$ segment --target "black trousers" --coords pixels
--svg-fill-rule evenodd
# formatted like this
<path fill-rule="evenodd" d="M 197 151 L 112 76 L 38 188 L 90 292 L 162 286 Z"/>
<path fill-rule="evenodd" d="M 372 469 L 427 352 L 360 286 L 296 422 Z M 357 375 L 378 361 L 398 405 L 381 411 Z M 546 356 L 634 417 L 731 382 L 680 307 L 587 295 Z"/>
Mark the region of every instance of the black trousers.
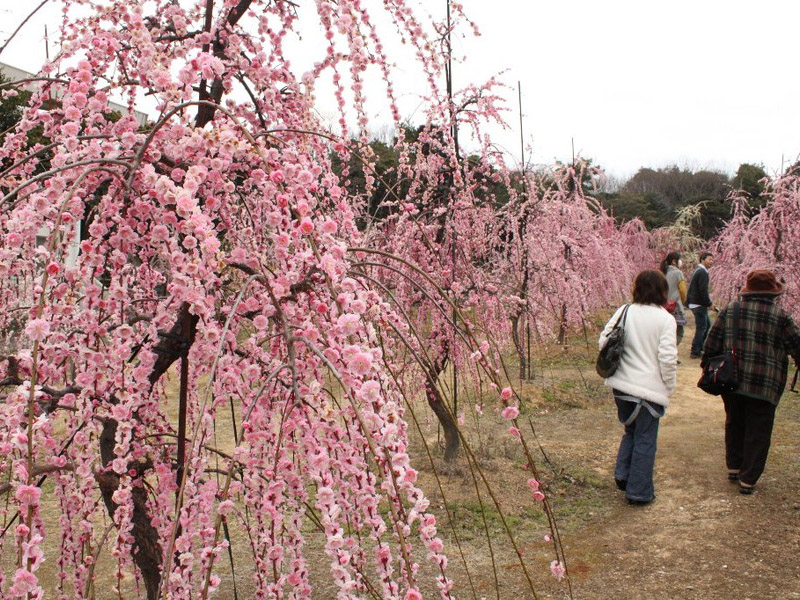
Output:
<path fill-rule="evenodd" d="M 740 481 L 749 485 L 754 485 L 763 472 L 769 451 L 776 407 L 769 402 L 733 393 L 722 395 L 726 413 L 725 431 L 726 461 L 729 470 L 739 470 Z"/>

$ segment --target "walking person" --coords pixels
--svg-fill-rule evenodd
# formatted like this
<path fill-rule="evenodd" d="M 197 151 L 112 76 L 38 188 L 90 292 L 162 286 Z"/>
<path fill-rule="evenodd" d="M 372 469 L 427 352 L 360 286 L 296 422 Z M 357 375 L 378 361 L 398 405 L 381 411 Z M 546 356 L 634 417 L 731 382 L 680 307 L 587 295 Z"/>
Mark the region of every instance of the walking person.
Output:
<path fill-rule="evenodd" d="M 674 318 L 663 308 L 667 300 L 668 285 L 664 274 L 657 270 L 644 270 L 636 276 L 633 292 L 633 303 L 619 308 L 600 334 L 599 343 L 601 349 L 620 316 L 624 319 L 624 349 L 616 372 L 605 380 L 605 385 L 612 388 L 619 419 L 624 425 L 624 432 L 619 446 L 614 475 L 618 488 L 624 491 L 629 504 L 645 505 L 655 498 L 653 479 L 659 421 L 669 404 L 669 398 L 676 384 L 677 356 L 676 327 Z"/>
<path fill-rule="evenodd" d="M 740 292 L 740 300 L 732 302 L 722 310 L 710 331 L 703 350 L 701 367 L 711 358 L 735 346 L 738 378 L 738 387 L 734 393 L 722 393 L 726 413 L 725 432 L 726 461 L 729 480 L 739 482 L 741 494 L 751 494 L 764 469 L 769 451 L 775 411 L 786 385 L 789 354 L 800 366 L 800 331 L 790 315 L 775 305 L 775 300 L 784 292 L 784 287 L 770 270 L 753 270 L 747 275 L 745 287 Z"/>
<path fill-rule="evenodd" d="M 687 298 L 687 287 L 684 275 L 681 269 L 682 265 L 681 254 L 676 251 L 668 253 L 660 265 L 660 270 L 664 273 L 668 284 L 667 306 L 668 310 L 672 313 L 676 323 L 676 330 L 677 344 L 680 344 L 684 335 L 684 329 L 687 322 L 685 314 L 685 309 Z M 670 311 L 670 306 L 675 308 Z"/>
<path fill-rule="evenodd" d="M 691 277 L 687 294 L 688 307 L 692 310 L 694 316 L 696 328 L 691 348 L 690 358 L 700 358 L 703 350 L 703 344 L 710 328 L 710 320 L 708 314 L 709 308 L 716 309 L 710 298 L 709 293 L 709 274 L 708 269 L 713 265 L 713 256 L 708 252 L 702 252 L 699 256 L 699 262 Z"/>

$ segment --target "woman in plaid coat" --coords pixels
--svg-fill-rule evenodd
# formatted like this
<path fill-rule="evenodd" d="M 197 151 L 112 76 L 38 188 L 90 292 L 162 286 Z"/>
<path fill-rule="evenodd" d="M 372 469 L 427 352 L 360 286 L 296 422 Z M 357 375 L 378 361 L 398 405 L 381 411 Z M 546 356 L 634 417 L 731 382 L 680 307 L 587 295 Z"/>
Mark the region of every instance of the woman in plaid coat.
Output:
<path fill-rule="evenodd" d="M 725 432 L 726 459 L 729 480 L 739 482 L 741 494 L 750 494 L 763 471 L 769 451 L 775 411 L 786 385 L 789 354 L 800 366 L 800 331 L 790 315 L 774 304 L 775 300 L 785 290 L 772 272 L 767 270 L 753 270 L 748 275 L 739 301 L 732 302 L 722 310 L 710 331 L 703 349 L 701 366 L 705 366 L 709 359 L 735 346 L 739 385 L 735 393 L 722 393 L 726 413 Z M 738 312 L 736 334 L 734 339 L 734 310 Z"/>

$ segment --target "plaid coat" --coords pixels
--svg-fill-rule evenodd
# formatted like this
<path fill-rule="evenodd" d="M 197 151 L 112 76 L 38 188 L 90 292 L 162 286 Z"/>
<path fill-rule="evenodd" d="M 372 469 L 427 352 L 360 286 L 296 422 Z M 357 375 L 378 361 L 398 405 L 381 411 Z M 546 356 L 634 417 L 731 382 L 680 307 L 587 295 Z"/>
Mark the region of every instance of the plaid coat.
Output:
<path fill-rule="evenodd" d="M 789 354 L 793 357 L 796 364 L 800 364 L 800 331 L 790 315 L 775 305 L 773 297 L 747 295 L 739 301 L 732 302 L 720 312 L 706 339 L 700 364 L 704 367 L 708 359 L 730 349 L 733 333 L 733 309 L 738 306 L 738 328 L 736 337 L 737 361 L 739 384 L 736 394 L 765 400 L 777 406 L 786 384 Z"/>

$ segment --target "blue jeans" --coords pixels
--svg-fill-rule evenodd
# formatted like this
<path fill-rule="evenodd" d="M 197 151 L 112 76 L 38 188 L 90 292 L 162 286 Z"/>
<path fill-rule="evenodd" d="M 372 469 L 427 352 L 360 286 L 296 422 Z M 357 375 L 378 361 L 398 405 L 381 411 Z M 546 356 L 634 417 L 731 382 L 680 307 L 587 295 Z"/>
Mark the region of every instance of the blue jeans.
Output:
<path fill-rule="evenodd" d="M 702 354 L 704 343 L 710 327 L 710 320 L 707 307 L 697 307 L 691 309 L 694 315 L 696 329 L 691 348 L 691 355 L 698 356 Z"/>
<path fill-rule="evenodd" d="M 626 497 L 631 500 L 649 501 L 655 498 L 653 479 L 654 464 L 657 447 L 657 438 L 659 426 L 659 418 L 654 417 L 646 407 L 642 406 L 635 420 L 626 427 L 619 448 L 616 464 L 614 478 L 626 482 Z M 626 422 L 636 408 L 636 403 L 617 398 L 615 389 L 615 396 L 620 422 Z M 659 415 L 664 415 L 664 407 L 654 403 L 648 403 Z"/>

